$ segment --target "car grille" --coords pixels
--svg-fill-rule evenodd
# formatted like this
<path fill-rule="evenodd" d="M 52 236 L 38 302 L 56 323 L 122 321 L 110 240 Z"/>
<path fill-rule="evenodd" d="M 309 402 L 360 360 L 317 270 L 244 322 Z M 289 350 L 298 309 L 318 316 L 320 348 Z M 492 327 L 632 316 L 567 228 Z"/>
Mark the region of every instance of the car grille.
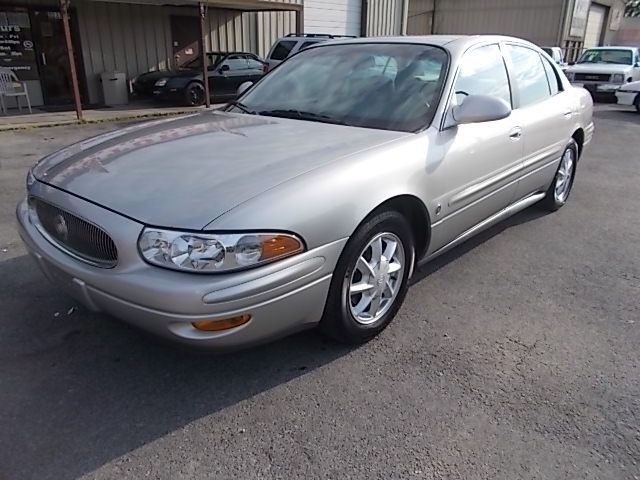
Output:
<path fill-rule="evenodd" d="M 581 73 L 576 73 L 574 77 L 576 81 L 593 81 L 606 82 L 610 81 L 611 74 L 601 74 Z"/>
<path fill-rule="evenodd" d="M 29 201 L 30 207 L 36 212 L 39 228 L 52 243 L 56 244 L 69 253 L 95 266 L 106 268 L 114 267 L 117 263 L 117 250 L 113 241 L 105 231 L 89 222 L 46 202 L 34 197 L 30 197 Z"/>

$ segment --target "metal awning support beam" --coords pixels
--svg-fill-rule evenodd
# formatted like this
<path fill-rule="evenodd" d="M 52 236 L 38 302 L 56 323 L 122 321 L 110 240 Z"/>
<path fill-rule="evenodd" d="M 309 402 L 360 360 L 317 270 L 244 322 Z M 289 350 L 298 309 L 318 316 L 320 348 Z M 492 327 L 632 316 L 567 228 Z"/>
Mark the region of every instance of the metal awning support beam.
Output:
<path fill-rule="evenodd" d="M 71 37 L 69 17 L 69 6 L 70 0 L 60 0 L 60 8 L 62 19 L 67 53 L 74 101 L 77 119 L 82 122 L 83 116 L 80 95 L 79 86 Z"/>
<path fill-rule="evenodd" d="M 202 64 L 203 81 L 205 101 L 206 108 L 209 109 L 211 105 L 210 98 L 210 92 L 208 78 L 207 43 L 206 45 L 205 26 L 205 22 L 207 18 L 207 8 L 203 2 L 199 2 L 200 28 L 200 52 Z"/>

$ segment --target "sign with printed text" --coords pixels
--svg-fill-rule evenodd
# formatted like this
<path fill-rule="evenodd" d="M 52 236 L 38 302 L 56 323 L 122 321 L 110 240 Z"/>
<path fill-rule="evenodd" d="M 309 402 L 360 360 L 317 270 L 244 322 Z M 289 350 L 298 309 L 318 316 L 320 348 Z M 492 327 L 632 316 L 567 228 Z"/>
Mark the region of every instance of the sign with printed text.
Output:
<path fill-rule="evenodd" d="M 36 80 L 39 78 L 29 16 L 25 8 L 0 8 L 0 67 L 4 67 L 9 68 L 14 71 L 20 80 Z"/>
<path fill-rule="evenodd" d="M 591 0 L 576 0 L 575 2 L 573 14 L 571 23 L 570 34 L 571 37 L 584 37 L 588 16 L 589 12 L 589 8 L 591 4 Z"/>

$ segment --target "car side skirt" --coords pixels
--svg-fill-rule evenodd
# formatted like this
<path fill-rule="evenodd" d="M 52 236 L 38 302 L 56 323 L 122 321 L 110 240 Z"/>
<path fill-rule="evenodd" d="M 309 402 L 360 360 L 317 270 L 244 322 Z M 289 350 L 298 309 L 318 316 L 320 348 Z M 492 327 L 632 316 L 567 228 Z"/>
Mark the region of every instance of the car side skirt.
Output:
<path fill-rule="evenodd" d="M 525 197 L 475 225 L 461 234 L 449 243 L 445 245 L 419 261 L 417 265 L 422 265 L 460 244 L 469 239 L 478 233 L 524 209 L 536 203 L 544 198 L 546 192 L 539 192 Z"/>

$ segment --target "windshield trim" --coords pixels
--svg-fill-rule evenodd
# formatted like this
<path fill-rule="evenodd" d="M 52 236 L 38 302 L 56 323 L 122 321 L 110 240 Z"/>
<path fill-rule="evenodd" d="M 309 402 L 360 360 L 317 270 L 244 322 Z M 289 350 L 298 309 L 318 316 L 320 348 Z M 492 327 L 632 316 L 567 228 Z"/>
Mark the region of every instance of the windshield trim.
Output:
<path fill-rule="evenodd" d="M 415 46 L 436 48 L 445 53 L 446 59 L 442 75 L 443 77 L 431 115 L 420 127 L 414 130 L 404 130 L 356 125 L 352 127 L 360 128 L 407 133 L 419 133 L 426 130 L 433 124 L 440 107 L 450 73 L 452 60 L 451 52 L 442 45 L 412 41 L 398 42 L 369 41 L 365 42 L 360 41 L 356 42 L 331 42 L 319 42 L 306 48 L 303 50 L 299 50 L 282 61 L 253 85 L 258 86 L 266 77 L 291 59 L 315 49 L 324 48 L 345 47 L 355 45 L 411 45 Z M 253 87 L 242 94 L 237 100 L 241 101 Z"/>

